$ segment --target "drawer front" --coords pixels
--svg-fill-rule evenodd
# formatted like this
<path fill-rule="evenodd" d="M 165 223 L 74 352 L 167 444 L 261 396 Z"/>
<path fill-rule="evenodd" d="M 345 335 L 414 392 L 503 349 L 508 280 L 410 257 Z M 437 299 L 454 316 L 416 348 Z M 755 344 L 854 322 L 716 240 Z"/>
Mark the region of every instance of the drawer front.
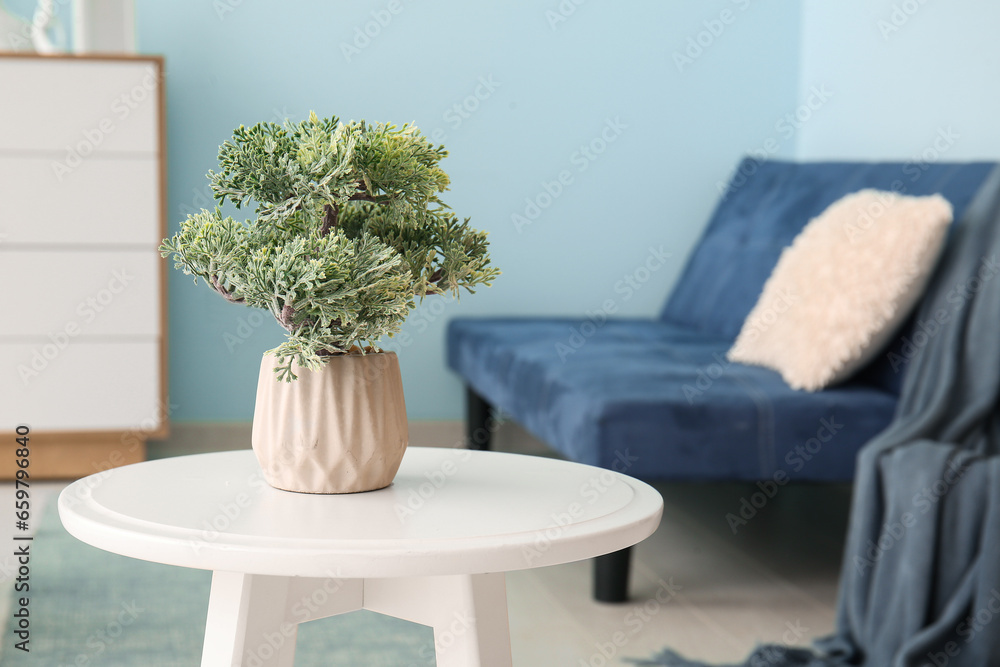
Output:
<path fill-rule="evenodd" d="M 155 156 L 137 155 L 133 158 L 95 156 L 83 161 L 71 170 L 62 170 L 56 157 L 25 156 L 0 153 L 0 217 L 6 234 L 3 243 L 116 244 L 143 244 L 154 250 L 160 243 L 160 211 L 159 162 Z"/>
<path fill-rule="evenodd" d="M 51 337 L 75 339 L 98 335 L 158 336 L 160 332 L 160 263 L 165 261 L 154 251 L 115 252 L 111 251 L 4 251 L 0 244 L 0 310 L 4 315 L 0 320 L 0 343 L 6 337 L 38 337 L 48 341 Z"/>
<path fill-rule="evenodd" d="M 4 101 L 0 106 L 0 151 L 51 151 L 68 160 L 106 151 L 125 151 L 154 153 L 158 151 L 158 130 L 160 73 L 157 65 L 148 61 L 26 58 L 4 57 L 0 59 L 0 87 Z"/>
<path fill-rule="evenodd" d="M 0 429 L 11 430 L 18 423 L 28 424 L 34 431 L 63 430 L 133 430 L 158 424 L 163 412 L 160 404 L 159 345 L 154 341 L 144 342 L 81 342 L 72 344 L 49 358 L 32 361 L 35 354 L 42 354 L 40 347 L 27 344 L 0 344 L 0 403 L 4 424 Z"/>

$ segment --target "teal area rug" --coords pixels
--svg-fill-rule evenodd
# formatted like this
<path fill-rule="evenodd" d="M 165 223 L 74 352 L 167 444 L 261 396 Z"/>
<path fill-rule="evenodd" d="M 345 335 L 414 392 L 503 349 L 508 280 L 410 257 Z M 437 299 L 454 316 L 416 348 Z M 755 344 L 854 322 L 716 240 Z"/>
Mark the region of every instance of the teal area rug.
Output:
<path fill-rule="evenodd" d="M 13 620 L 8 616 L 0 660 L 4 667 L 32 666 L 57 667 L 189 667 L 200 664 L 212 573 L 145 562 L 101 551 L 72 538 L 60 525 L 54 499 L 43 515 L 37 536 L 31 544 L 30 603 L 30 654 L 15 649 Z M 300 625 L 295 667 L 343 666 L 348 667 L 429 667 L 434 665 L 433 633 L 430 628 L 364 610 Z"/>

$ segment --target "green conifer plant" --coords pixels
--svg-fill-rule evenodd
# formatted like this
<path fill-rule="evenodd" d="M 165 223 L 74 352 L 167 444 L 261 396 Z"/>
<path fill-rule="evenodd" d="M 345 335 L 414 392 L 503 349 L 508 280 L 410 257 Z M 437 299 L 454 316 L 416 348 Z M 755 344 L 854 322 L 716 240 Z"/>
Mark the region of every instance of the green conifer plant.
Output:
<path fill-rule="evenodd" d="M 500 272 L 490 264 L 486 235 L 452 213 L 439 196 L 450 184 L 439 164 L 448 151 L 429 142 L 414 125 L 339 121 L 337 117 L 319 119 L 313 112 L 308 120 L 281 124 L 269 122 L 238 128 L 219 150 L 219 171 L 207 173 L 218 207 L 187 216 L 178 233 L 162 242 L 161 255 L 172 256 L 176 268 L 201 280 L 229 302 L 268 310 L 287 333 L 287 340 L 269 352 L 281 360 L 276 370 L 279 380 L 294 380 L 293 363 L 318 371 L 331 356 L 379 351 L 376 342 L 397 332 L 418 299 L 439 294 L 459 295 L 460 290 L 490 284 Z M 254 206 L 255 218 L 241 222 L 222 215 L 221 205 L 228 200 L 238 209 Z"/>

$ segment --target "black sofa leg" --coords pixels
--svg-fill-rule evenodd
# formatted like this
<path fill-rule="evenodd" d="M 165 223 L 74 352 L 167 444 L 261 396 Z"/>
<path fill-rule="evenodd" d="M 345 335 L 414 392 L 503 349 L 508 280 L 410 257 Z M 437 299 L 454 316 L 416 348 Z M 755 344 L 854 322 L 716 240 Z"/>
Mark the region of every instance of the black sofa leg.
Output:
<path fill-rule="evenodd" d="M 631 556 L 631 547 L 594 558 L 594 597 L 598 602 L 617 603 L 628 601 L 628 585 Z"/>
<path fill-rule="evenodd" d="M 486 451 L 491 449 L 492 425 L 490 404 L 471 387 L 466 385 L 466 413 L 467 445 L 468 449 Z"/>

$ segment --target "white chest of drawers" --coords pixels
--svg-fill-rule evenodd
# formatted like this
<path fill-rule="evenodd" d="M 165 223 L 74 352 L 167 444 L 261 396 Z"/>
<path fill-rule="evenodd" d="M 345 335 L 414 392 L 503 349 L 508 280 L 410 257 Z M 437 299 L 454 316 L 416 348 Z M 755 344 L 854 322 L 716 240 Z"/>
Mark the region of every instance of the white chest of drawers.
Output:
<path fill-rule="evenodd" d="M 156 250 L 165 233 L 165 183 L 163 61 L 156 57 L 64 57 L 0 54 L 0 476 L 12 469 L 13 430 L 21 423 L 31 428 L 33 476 L 73 476 L 144 458 L 145 439 L 165 436 L 169 406 L 166 401 L 165 264 Z"/>

